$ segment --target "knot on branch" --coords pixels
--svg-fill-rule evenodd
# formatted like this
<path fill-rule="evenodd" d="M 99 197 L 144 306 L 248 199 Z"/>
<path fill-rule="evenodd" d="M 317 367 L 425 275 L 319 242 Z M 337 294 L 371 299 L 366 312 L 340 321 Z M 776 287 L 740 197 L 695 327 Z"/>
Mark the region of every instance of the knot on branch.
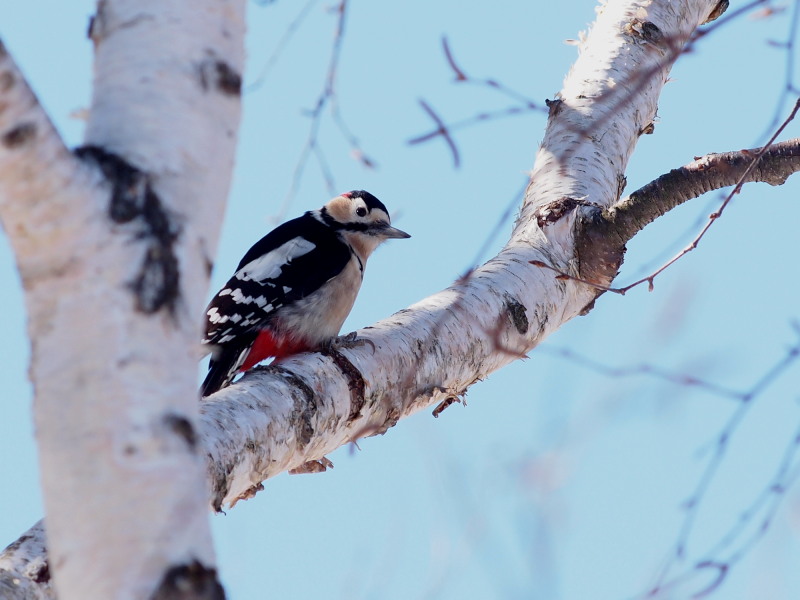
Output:
<path fill-rule="evenodd" d="M 525 306 L 515 298 L 509 294 L 505 294 L 505 309 L 512 324 L 520 335 L 524 335 L 529 330 L 529 322 L 527 316 L 527 311 Z"/>
<path fill-rule="evenodd" d="M 552 100 L 548 99 L 545 100 L 545 103 L 548 109 L 548 117 L 552 118 L 558 115 L 561 111 L 563 107 L 563 99 L 557 98 Z"/>
<path fill-rule="evenodd" d="M 150 600 L 225 600 L 224 590 L 218 580 L 216 569 L 204 565 L 195 559 L 191 563 L 174 566 L 167 571 L 155 592 L 150 596 Z"/>
<path fill-rule="evenodd" d="M 190 420 L 184 415 L 173 412 L 168 412 L 163 417 L 164 424 L 170 431 L 183 440 L 190 451 L 195 452 L 197 448 L 197 434 L 194 426 Z"/>
<path fill-rule="evenodd" d="M 209 56 L 200 62 L 197 68 L 198 76 L 201 87 L 204 91 L 215 90 L 226 96 L 233 96 L 237 97 L 241 95 L 242 81 L 241 74 L 234 69 L 225 61 L 215 56 L 213 52 L 209 50 Z"/>
<path fill-rule="evenodd" d="M 2 144 L 7 148 L 11 150 L 18 149 L 35 138 L 37 130 L 36 125 L 31 122 L 24 122 L 5 132 L 2 136 Z"/>
<path fill-rule="evenodd" d="M 612 235 L 613 225 L 607 218 L 603 210 L 595 206 L 592 210 L 582 211 L 576 229 L 576 253 L 578 260 L 578 272 L 581 279 L 599 286 L 597 290 L 598 297 L 602 292 L 601 288 L 608 287 L 616 276 L 622 264 L 626 250 L 625 241 L 617 235 Z"/>
<path fill-rule="evenodd" d="M 650 21 L 634 18 L 623 26 L 623 32 L 641 43 L 650 44 L 657 47 L 663 51 L 667 50 L 667 41 L 664 34 L 657 25 Z"/>
<path fill-rule="evenodd" d="M 543 228 L 548 225 L 556 222 L 583 202 L 578 199 L 567 197 L 563 197 L 548 203 L 538 207 L 534 212 L 538 227 Z"/>

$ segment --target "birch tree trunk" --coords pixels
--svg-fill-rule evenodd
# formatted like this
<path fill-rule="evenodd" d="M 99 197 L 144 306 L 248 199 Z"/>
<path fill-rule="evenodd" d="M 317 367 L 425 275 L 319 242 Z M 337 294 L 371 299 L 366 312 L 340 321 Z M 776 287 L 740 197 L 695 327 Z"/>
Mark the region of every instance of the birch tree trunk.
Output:
<path fill-rule="evenodd" d="M 627 163 L 639 138 L 655 117 L 658 98 L 673 64 L 697 27 L 709 17 L 718 1 L 619 0 L 605 3 L 557 99 L 551 102 L 549 122 L 511 239 L 497 256 L 449 288 L 357 333 L 362 345 L 303 355 L 255 371 L 201 403 L 199 426 L 195 435 L 195 349 L 208 263 L 216 245 L 215 216 L 219 216 L 228 184 L 238 112 L 238 75 L 241 71 L 242 4 L 238 3 L 139 3 L 105 0 L 91 31 L 98 48 L 95 92 L 83 166 L 64 150 L 30 96 L 13 99 L 19 115 L 0 114 L 3 138 L 35 118 L 37 135 L 32 142 L 24 126 L 0 154 L 3 222 L 18 255 L 30 311 L 37 422 L 41 438 L 50 562 L 61 597 L 141 597 L 156 587 L 170 567 L 199 563 L 206 574 L 214 564 L 202 504 L 198 455 L 207 455 L 211 505 L 215 510 L 255 494 L 265 479 L 286 470 L 311 471 L 327 468 L 326 454 L 346 443 L 385 431 L 406 416 L 440 402 L 440 409 L 461 396 L 475 382 L 524 355 L 571 318 L 590 309 L 603 287 L 611 283 L 623 258 L 624 244 L 639 229 L 614 221 Z M 0 566 L 36 593 L 51 594 L 36 578 L 42 572 L 43 530 L 36 527 L 0 557 Z M 770 182 L 778 183 L 800 168 L 796 143 L 778 161 L 784 170 Z M 648 208 L 645 198 L 638 228 L 663 212 L 663 205 Z M 151 194 L 158 199 L 155 217 L 146 207 Z M 672 206 L 693 196 L 676 194 Z"/>
<path fill-rule="evenodd" d="M 222 595 L 214 576 L 215 560 L 210 536 L 202 456 L 197 445 L 196 360 L 199 325 L 218 228 L 230 182 L 239 117 L 244 25 L 244 1 L 209 2 L 102 0 L 89 30 L 96 49 L 94 90 L 84 147 L 73 156 L 64 146 L 7 52 L 0 57 L 2 92 L 0 167 L 0 216 L 15 252 L 24 287 L 33 350 L 30 374 L 35 390 L 34 410 L 47 521 L 49 568 L 60 598 L 145 598 L 189 580 Z"/>

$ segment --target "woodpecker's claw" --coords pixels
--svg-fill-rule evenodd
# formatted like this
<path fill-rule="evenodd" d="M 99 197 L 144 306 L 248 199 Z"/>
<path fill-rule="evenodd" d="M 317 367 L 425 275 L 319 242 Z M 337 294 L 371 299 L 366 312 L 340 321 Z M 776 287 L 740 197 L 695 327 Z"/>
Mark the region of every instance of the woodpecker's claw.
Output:
<path fill-rule="evenodd" d="M 331 339 L 323 345 L 323 350 L 332 351 L 337 351 L 343 349 L 355 348 L 362 345 L 367 344 L 372 348 L 373 353 L 375 352 L 376 348 L 375 344 L 369 339 L 357 337 L 357 332 L 351 332 L 346 335 Z"/>

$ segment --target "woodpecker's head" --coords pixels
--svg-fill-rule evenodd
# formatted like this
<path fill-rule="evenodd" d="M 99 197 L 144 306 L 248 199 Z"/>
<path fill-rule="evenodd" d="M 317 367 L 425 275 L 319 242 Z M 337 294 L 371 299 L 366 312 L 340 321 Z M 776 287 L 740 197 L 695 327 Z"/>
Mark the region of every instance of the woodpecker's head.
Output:
<path fill-rule="evenodd" d="M 411 237 L 406 232 L 391 226 L 389 214 L 384 204 L 370 193 L 362 190 L 356 190 L 341 194 L 328 202 L 320 211 L 320 216 L 324 222 L 341 233 L 344 237 L 363 258 L 367 257 L 379 244 L 388 239 L 401 239 Z"/>

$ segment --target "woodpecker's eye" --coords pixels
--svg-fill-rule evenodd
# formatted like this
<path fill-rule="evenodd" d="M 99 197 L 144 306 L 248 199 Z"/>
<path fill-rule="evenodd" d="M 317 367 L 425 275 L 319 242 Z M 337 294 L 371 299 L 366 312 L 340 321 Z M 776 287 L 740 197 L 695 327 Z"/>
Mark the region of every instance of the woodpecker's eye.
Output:
<path fill-rule="evenodd" d="M 357 216 L 362 217 L 364 217 L 367 213 L 367 212 L 366 208 L 362 207 L 358 207 L 356 210 L 356 212 Z"/>

